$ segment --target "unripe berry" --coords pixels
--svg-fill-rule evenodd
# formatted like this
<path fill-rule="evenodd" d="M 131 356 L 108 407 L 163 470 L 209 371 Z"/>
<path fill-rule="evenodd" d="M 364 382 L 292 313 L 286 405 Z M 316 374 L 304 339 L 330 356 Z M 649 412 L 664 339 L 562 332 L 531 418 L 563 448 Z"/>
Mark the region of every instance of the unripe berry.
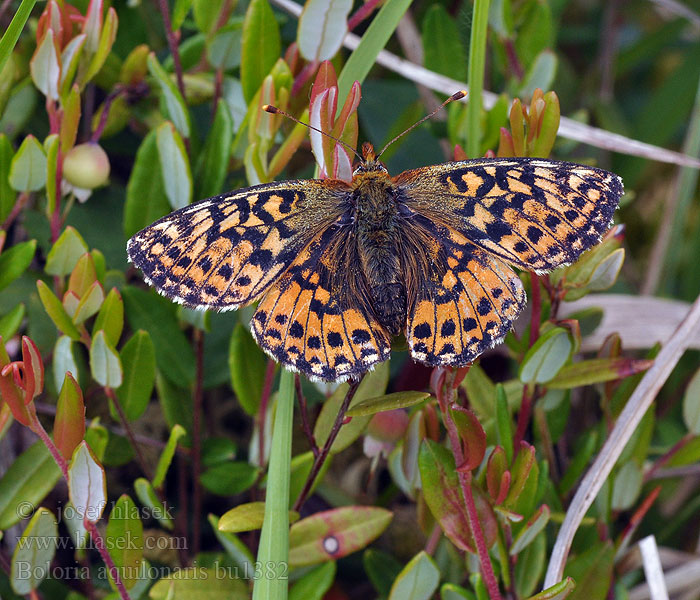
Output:
<path fill-rule="evenodd" d="M 110 164 L 106 152 L 96 143 L 88 142 L 74 147 L 64 156 L 63 169 L 63 176 L 71 185 L 85 189 L 93 189 L 107 182 L 110 171 Z"/>

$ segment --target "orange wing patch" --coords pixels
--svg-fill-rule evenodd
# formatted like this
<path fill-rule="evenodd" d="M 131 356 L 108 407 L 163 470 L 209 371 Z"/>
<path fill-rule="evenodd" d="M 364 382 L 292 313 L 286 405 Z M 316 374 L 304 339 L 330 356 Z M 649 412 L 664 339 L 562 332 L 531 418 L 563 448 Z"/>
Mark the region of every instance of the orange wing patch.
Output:
<path fill-rule="evenodd" d="M 497 258 L 489 255 L 453 231 L 453 238 L 461 241 L 447 248 L 447 270 L 441 275 L 436 273 L 421 283 L 415 303 L 409 315 L 406 336 L 413 358 L 430 366 L 443 365 L 462 366 L 471 362 L 480 354 L 502 340 L 526 302 L 525 294 L 520 280 L 510 268 Z"/>

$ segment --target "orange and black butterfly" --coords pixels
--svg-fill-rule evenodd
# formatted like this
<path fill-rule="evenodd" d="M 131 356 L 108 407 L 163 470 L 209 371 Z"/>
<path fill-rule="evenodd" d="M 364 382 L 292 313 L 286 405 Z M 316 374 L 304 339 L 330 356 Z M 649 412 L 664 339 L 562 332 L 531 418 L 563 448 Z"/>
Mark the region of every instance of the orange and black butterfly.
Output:
<path fill-rule="evenodd" d="M 496 158 L 452 162 L 410 170 L 392 178 L 367 143 L 350 182 L 332 179 L 283 181 L 253 186 L 195 203 L 158 220 L 132 237 L 128 244 L 129 259 L 142 270 L 147 281 L 172 300 L 194 308 L 228 310 L 259 301 L 250 328 L 261 349 L 286 366 L 311 378 L 330 381 L 356 377 L 389 357 L 392 337 L 404 332 L 413 359 L 428 365 L 464 366 L 504 338 L 527 300 L 520 280 L 509 265 L 542 273 L 572 262 L 598 242 L 609 226 L 623 190 L 621 178 L 598 168 L 535 158 Z"/>

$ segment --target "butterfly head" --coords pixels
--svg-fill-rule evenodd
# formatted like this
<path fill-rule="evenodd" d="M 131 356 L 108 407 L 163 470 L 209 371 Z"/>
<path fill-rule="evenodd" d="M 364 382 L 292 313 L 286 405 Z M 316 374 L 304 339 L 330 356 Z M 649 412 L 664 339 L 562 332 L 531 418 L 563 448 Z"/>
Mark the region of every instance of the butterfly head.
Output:
<path fill-rule="evenodd" d="M 387 170 L 384 164 L 380 162 L 372 144 L 368 142 L 364 142 L 362 148 L 362 161 L 356 167 L 352 175 L 358 175 L 363 173 L 376 172 L 387 173 Z"/>

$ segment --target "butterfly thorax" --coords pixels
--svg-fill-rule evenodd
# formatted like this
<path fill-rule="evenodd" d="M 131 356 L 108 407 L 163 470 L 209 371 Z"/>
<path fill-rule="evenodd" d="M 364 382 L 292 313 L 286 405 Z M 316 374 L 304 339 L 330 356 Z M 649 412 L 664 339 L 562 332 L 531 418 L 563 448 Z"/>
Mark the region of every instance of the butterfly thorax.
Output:
<path fill-rule="evenodd" d="M 369 303 L 379 322 L 393 335 L 397 334 L 405 327 L 406 311 L 406 290 L 401 265 L 399 250 L 402 218 L 399 205 L 395 196 L 395 189 L 386 169 L 382 168 L 356 172 L 352 185 L 354 189 L 353 198 L 354 223 L 357 252 L 369 299 Z"/>

